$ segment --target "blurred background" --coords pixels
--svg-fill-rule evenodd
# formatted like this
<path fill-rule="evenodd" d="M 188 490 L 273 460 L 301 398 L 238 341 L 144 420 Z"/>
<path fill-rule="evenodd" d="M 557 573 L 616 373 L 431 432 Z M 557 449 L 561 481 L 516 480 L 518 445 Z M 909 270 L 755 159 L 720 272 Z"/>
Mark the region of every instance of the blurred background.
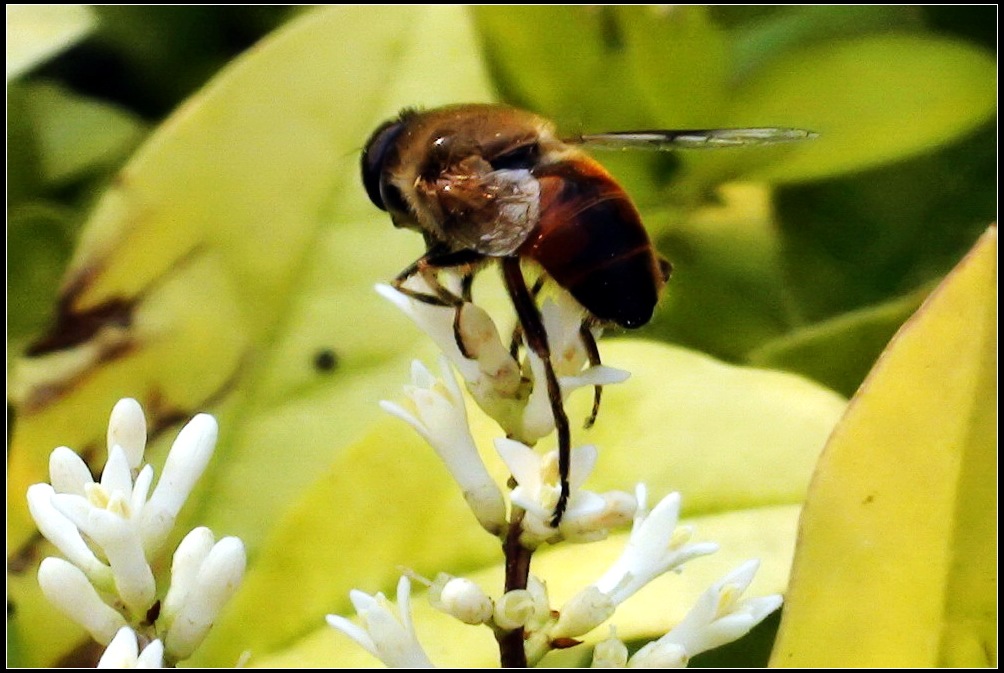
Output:
<path fill-rule="evenodd" d="M 679 17 L 668 9 L 651 12 L 605 8 L 520 8 L 471 10 L 488 71 L 500 99 L 549 115 L 570 133 L 658 126 L 781 125 L 814 126 L 824 144 L 836 137 L 846 157 L 811 157 L 789 170 L 765 171 L 777 188 L 771 196 L 733 192 L 734 202 L 725 205 L 718 184 L 757 173 L 761 154 L 706 156 L 604 157 L 641 205 L 662 252 L 677 268 L 665 307 L 647 334 L 697 348 L 728 360 L 797 370 L 850 395 L 899 323 L 996 215 L 996 118 L 986 100 L 995 98 L 995 75 L 965 85 L 985 87 L 986 97 L 976 107 L 945 79 L 976 77 L 962 68 L 916 74 L 927 54 L 887 50 L 881 63 L 865 43 L 886 37 L 924 38 L 946 50 L 961 45 L 996 59 L 996 7 L 720 7 Z M 295 7 L 94 7 L 86 29 L 54 55 L 11 80 L 8 89 L 8 340 L 16 352 L 52 320 L 53 299 L 81 223 L 104 185 L 154 127 L 231 60 L 303 10 Z M 892 56 L 903 58 L 902 88 L 928 88 L 957 98 L 928 111 L 919 98 L 867 87 L 897 86 L 895 71 L 857 88 L 825 79 L 890 68 Z M 776 90 L 743 91 L 743 102 L 722 100 L 742 82 L 786 59 L 805 65 L 806 79 L 777 77 Z M 847 45 L 843 67 L 812 71 L 812 58 L 830 59 L 833 45 Z M 800 84 L 807 98 L 832 84 L 841 85 L 840 100 L 794 100 Z M 929 133 L 929 117 L 953 108 L 958 118 Z M 876 97 L 886 109 L 881 119 L 868 111 Z M 771 228 L 769 241 L 752 221 Z M 687 37 L 676 42 L 664 36 L 675 31 Z"/>

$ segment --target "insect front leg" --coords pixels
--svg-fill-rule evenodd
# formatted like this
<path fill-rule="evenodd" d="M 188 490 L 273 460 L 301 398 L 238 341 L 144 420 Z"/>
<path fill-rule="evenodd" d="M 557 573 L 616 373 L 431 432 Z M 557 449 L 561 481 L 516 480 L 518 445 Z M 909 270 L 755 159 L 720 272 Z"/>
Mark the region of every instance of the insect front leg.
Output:
<path fill-rule="evenodd" d="M 516 257 L 504 257 L 500 259 L 505 286 L 512 301 L 529 348 L 541 359 L 544 365 L 547 390 L 558 436 L 560 494 L 550 524 L 553 528 L 558 526 L 567 507 L 570 492 L 569 477 L 571 447 L 569 421 L 564 409 L 559 383 L 551 361 L 549 344 L 542 318 L 520 268 L 520 260 Z"/>
<path fill-rule="evenodd" d="M 464 344 L 460 328 L 462 311 L 464 304 L 471 301 L 471 291 L 475 269 L 479 262 L 483 261 L 484 256 L 472 250 L 449 251 L 438 248 L 432 248 L 396 276 L 391 283 L 394 288 L 412 299 L 436 306 L 450 307 L 455 309 L 453 325 L 455 341 L 462 355 L 471 360 L 471 355 Z M 457 270 L 461 278 L 461 295 L 454 294 L 439 281 L 438 272 L 445 269 Z M 408 288 L 405 283 L 416 275 L 420 276 L 430 289 L 430 293 Z"/>

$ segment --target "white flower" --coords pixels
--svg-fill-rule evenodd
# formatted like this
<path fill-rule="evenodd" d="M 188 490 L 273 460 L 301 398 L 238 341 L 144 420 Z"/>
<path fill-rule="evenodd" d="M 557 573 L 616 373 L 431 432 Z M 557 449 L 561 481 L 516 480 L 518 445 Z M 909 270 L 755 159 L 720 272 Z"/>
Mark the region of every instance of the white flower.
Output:
<path fill-rule="evenodd" d="M 752 581 L 759 564 L 757 560 L 750 560 L 721 579 L 704 592 L 695 605 L 683 620 L 667 634 L 642 648 L 632 657 L 630 666 L 645 666 L 650 658 L 661 656 L 661 652 L 675 648 L 686 653 L 687 658 L 741 638 L 773 611 L 780 607 L 782 600 L 777 594 L 756 598 L 739 599 Z"/>
<path fill-rule="evenodd" d="M 329 625 L 343 632 L 389 667 L 415 667 L 428 668 L 433 666 L 416 638 L 410 612 L 410 581 L 402 575 L 397 588 L 398 613 L 394 611 L 392 606 L 382 593 L 371 596 L 357 590 L 350 591 L 350 598 L 363 624 L 362 627 L 339 615 L 328 615 L 326 619 Z"/>
<path fill-rule="evenodd" d="M 512 429 L 507 428 L 511 434 L 530 444 L 551 433 L 555 428 L 554 417 L 546 384 L 546 374 L 543 361 L 531 350 L 528 354 L 528 363 L 535 382 L 540 382 L 540 386 L 535 384 L 517 425 Z M 562 394 L 562 400 L 566 399 L 570 393 L 579 388 L 620 383 L 630 377 L 627 371 L 600 365 L 591 367 L 575 375 L 562 376 L 558 379 Z"/>
<path fill-rule="evenodd" d="M 179 511 L 211 458 L 217 435 L 217 423 L 210 415 L 198 414 L 180 431 L 167 458 L 163 472 L 152 494 L 154 467 L 143 464 L 147 425 L 137 401 L 126 398 L 114 406 L 108 428 L 108 459 L 97 483 L 81 458 L 67 447 L 58 447 L 49 457 L 50 484 L 32 484 L 27 493 L 29 509 L 41 532 L 69 559 L 45 558 L 39 569 L 39 581 L 46 596 L 64 612 L 87 629 L 98 642 L 106 644 L 115 639 L 102 661 L 106 667 L 129 665 L 144 667 L 161 664 L 166 645 L 157 639 L 137 655 L 136 633 L 119 629 L 132 623 L 143 634 L 166 633 L 167 654 L 172 663 L 192 654 L 243 576 L 245 561 L 243 544 L 236 538 L 225 538 L 214 544 L 209 529 L 198 529 L 186 537 L 175 556 L 174 583 L 166 596 L 156 625 L 146 621 L 158 597 L 151 562 L 173 527 Z"/>
<path fill-rule="evenodd" d="M 207 464 L 214 448 L 217 431 L 215 419 L 205 414 L 198 415 L 183 428 L 169 453 L 163 474 L 152 496 L 147 499 L 154 477 L 152 465 L 142 466 L 133 480 L 133 470 L 141 466 L 145 444 L 145 419 L 136 400 L 124 399 L 114 407 L 108 429 L 108 458 L 99 482 L 95 483 L 81 458 L 65 446 L 55 449 L 50 456 L 50 476 L 53 486 L 39 483 L 28 488 L 29 508 L 42 533 L 49 539 L 102 590 L 115 592 L 133 617 L 143 616 L 155 600 L 155 582 L 148 560 L 166 538 L 182 505 Z M 85 541 L 85 537 L 93 543 L 108 564 L 103 563 Z"/>
<path fill-rule="evenodd" d="M 694 558 L 715 552 L 719 547 L 713 543 L 700 543 L 688 544 L 693 529 L 686 527 L 677 528 L 680 504 L 679 493 L 672 493 L 661 500 L 651 512 L 646 511 L 646 490 L 640 484 L 636 490 L 638 507 L 627 545 L 621 555 L 613 565 L 594 585 L 609 596 L 617 606 L 651 581 L 669 570 L 676 568 Z"/>
<path fill-rule="evenodd" d="M 139 651 L 136 633 L 129 627 L 122 627 L 115 636 L 97 663 L 97 668 L 163 668 L 163 645 L 159 639 L 152 640 L 140 653 Z"/>
<path fill-rule="evenodd" d="M 626 523 L 636 508 L 635 498 L 622 492 L 609 492 L 601 495 L 579 488 L 595 466 L 597 455 L 596 447 L 589 445 L 575 448 L 571 450 L 569 476 L 570 494 L 565 513 L 557 529 L 551 527 L 550 522 L 560 494 L 557 452 L 552 451 L 542 457 L 522 443 L 502 438 L 494 440 L 496 448 L 517 483 L 511 494 L 512 502 L 527 511 L 522 522 L 524 532 L 521 541 L 531 549 L 545 541 L 553 542 L 562 539 L 579 542 L 601 539 L 606 536 L 611 528 Z"/>
<path fill-rule="evenodd" d="M 30 486 L 27 491 L 29 510 L 43 536 L 51 542 L 98 587 L 108 590 L 112 589 L 114 581 L 111 568 L 99 560 L 84 540 L 78 528 L 53 505 L 53 498 L 55 492 L 52 486 L 43 483 Z"/>
<path fill-rule="evenodd" d="M 411 425 L 434 449 L 460 487 L 465 498 L 481 525 L 493 535 L 503 531 L 506 521 L 505 503 L 501 492 L 484 465 L 470 432 L 462 393 L 447 362 L 440 358 L 442 378 L 436 379 L 420 361 L 414 361 L 412 367 L 412 385 L 405 387 L 407 408 L 384 400 L 380 407 Z"/>
<path fill-rule="evenodd" d="M 209 528 L 200 527 L 189 533 L 180 544 L 174 555 L 171 586 L 163 601 L 161 631 L 166 631 L 166 650 L 173 660 L 187 659 L 203 640 L 224 606 L 236 591 L 243 577 L 246 564 L 246 555 L 242 541 L 235 537 L 225 537 L 216 543 Z"/>
<path fill-rule="evenodd" d="M 551 355 L 550 359 L 560 386 L 563 400 L 577 388 L 620 383 L 630 377 L 628 372 L 602 365 L 590 366 L 583 370 L 588 363 L 589 357 L 581 332 L 583 309 L 567 292 L 559 291 L 554 297 L 545 300 L 541 308 L 541 314 Z M 546 377 L 543 360 L 532 351 L 527 349 L 527 361 L 534 385 L 518 425 L 511 427 L 504 426 L 510 436 L 531 445 L 554 430 L 555 426 L 553 413 L 546 384 Z M 591 334 L 597 339 L 602 330 L 596 327 Z"/>

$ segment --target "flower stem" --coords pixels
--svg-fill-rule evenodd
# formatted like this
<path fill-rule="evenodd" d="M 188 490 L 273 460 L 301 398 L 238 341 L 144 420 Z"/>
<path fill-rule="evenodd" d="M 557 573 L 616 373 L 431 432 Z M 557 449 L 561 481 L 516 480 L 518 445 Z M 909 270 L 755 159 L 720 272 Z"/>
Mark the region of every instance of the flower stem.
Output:
<path fill-rule="evenodd" d="M 520 542 L 524 510 L 514 506 L 508 530 L 503 545 L 505 560 L 505 592 L 527 589 L 532 551 Z M 524 628 L 520 627 L 511 631 L 497 632 L 496 638 L 499 645 L 501 666 L 505 668 L 526 668 L 528 664 L 524 644 Z"/>

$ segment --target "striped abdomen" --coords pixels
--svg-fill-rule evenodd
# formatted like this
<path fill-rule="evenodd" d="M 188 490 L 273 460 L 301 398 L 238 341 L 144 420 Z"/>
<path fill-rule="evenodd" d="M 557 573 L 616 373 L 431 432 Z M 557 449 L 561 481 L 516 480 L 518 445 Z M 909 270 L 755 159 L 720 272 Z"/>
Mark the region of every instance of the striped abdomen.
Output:
<path fill-rule="evenodd" d="M 537 261 L 557 283 L 566 289 L 595 317 L 629 328 L 640 327 L 650 320 L 661 289 L 669 275 L 669 263 L 657 256 L 635 208 L 624 191 L 598 163 L 585 157 L 537 168 L 534 172 L 540 184 L 540 217 L 538 226 L 520 248 L 519 253 Z"/>

